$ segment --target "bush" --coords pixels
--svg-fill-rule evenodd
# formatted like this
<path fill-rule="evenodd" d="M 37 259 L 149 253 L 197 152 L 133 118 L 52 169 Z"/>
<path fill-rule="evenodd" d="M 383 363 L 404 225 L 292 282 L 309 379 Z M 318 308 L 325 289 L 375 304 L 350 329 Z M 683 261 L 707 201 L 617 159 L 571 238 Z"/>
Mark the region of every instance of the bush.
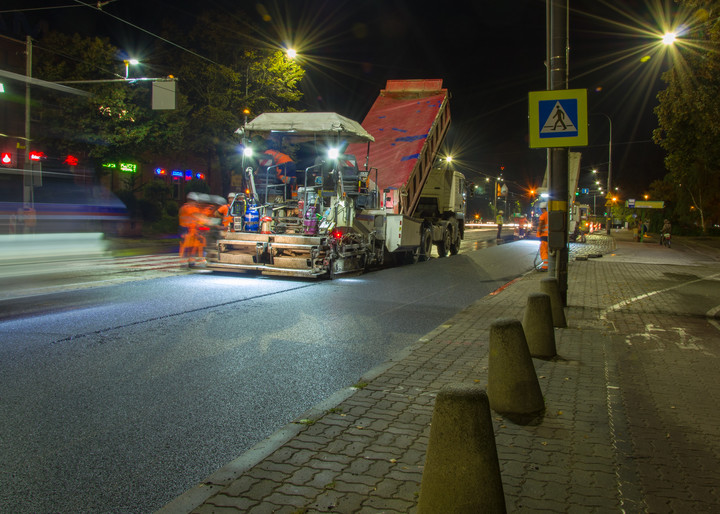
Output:
<path fill-rule="evenodd" d="M 138 205 L 140 214 L 143 220 L 147 222 L 153 222 L 158 221 L 162 217 L 163 213 L 162 205 L 158 202 L 157 202 L 143 198 L 137 201 Z"/>
<path fill-rule="evenodd" d="M 169 200 L 165 205 L 165 214 L 171 217 L 173 217 L 177 218 L 179 213 L 179 206 L 177 202 L 173 200 Z"/>

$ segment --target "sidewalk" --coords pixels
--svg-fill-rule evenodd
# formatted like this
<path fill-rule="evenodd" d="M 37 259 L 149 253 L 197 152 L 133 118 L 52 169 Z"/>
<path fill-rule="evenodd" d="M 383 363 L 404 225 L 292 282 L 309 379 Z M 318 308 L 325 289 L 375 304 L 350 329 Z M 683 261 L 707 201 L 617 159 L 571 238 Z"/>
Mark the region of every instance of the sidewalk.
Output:
<path fill-rule="evenodd" d="M 547 408 L 539 424 L 520 426 L 493 412 L 496 442 L 508 512 L 719 512 L 720 504 L 720 325 L 712 318 L 720 305 L 720 295 L 707 293 L 720 276 L 720 265 L 709 261 L 688 267 L 671 263 L 683 256 L 657 244 L 633 243 L 631 234 L 620 231 L 612 236 L 592 235 L 586 245 L 571 245 L 567 316 L 568 328 L 556 329 L 557 359 L 533 360 Z M 478 301 L 412 345 L 392 361 L 371 371 L 354 387 L 339 392 L 163 508 L 160 512 L 222 513 L 227 512 L 271 513 L 341 512 L 345 513 L 416 512 L 435 395 L 444 384 L 459 382 L 486 385 L 489 325 L 501 318 L 522 319 L 528 294 L 540 291 L 540 280 L 548 274 L 532 272 Z M 599 253 L 606 256 L 575 261 L 575 257 Z"/>

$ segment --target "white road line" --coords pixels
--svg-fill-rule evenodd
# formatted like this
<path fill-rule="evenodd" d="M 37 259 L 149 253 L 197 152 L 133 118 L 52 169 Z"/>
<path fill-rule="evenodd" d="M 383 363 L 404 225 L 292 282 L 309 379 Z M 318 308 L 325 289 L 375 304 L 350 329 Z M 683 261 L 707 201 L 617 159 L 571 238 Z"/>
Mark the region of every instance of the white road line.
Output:
<path fill-rule="evenodd" d="M 716 314 L 720 311 L 720 305 L 717 306 L 707 311 L 706 316 L 708 318 L 708 322 L 718 330 L 720 331 L 720 324 L 715 318 Z"/>
<path fill-rule="evenodd" d="M 602 312 L 600 316 L 600 320 L 605 320 L 607 315 L 611 312 L 616 311 L 630 304 L 657 294 L 663 293 L 689 285 L 718 277 L 720 273 L 717 273 L 712 275 L 686 282 L 660 290 L 649 292 L 620 302 L 609 307 Z"/>

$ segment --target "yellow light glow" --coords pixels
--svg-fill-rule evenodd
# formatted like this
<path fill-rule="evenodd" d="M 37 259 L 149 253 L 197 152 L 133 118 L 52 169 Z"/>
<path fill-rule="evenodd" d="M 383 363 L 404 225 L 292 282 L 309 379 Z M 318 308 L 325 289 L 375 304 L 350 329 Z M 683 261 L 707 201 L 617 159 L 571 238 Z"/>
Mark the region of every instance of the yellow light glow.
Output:
<path fill-rule="evenodd" d="M 675 32 L 668 32 L 664 34 L 662 38 L 663 44 L 667 45 L 671 45 L 675 43 L 677 36 Z"/>
<path fill-rule="evenodd" d="M 292 48 L 288 48 L 287 50 L 287 54 L 288 58 L 293 59 L 295 59 L 297 56 L 297 52 L 296 50 Z"/>

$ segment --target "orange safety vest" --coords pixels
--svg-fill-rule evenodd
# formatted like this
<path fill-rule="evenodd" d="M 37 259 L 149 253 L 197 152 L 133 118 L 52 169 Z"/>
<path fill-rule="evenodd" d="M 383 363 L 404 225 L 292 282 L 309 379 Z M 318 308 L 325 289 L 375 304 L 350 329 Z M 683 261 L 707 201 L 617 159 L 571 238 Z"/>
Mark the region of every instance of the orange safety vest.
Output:
<path fill-rule="evenodd" d="M 222 224 L 224 227 L 228 227 L 233 218 L 229 213 L 229 204 L 226 204 L 219 207 L 216 212 L 222 219 Z"/>
<path fill-rule="evenodd" d="M 273 159 L 274 163 L 278 165 L 287 163 L 288 162 L 293 162 L 291 158 L 287 155 L 281 152 L 272 149 L 268 149 L 263 153 L 270 155 Z"/>
<path fill-rule="evenodd" d="M 539 237 L 548 236 L 548 212 L 542 212 L 539 218 L 537 230 L 537 236 Z"/>
<path fill-rule="evenodd" d="M 196 214 L 199 213 L 199 205 L 196 203 L 191 201 L 184 204 L 180 207 L 179 212 L 179 224 L 181 227 L 188 228 L 195 225 L 196 221 Z"/>

